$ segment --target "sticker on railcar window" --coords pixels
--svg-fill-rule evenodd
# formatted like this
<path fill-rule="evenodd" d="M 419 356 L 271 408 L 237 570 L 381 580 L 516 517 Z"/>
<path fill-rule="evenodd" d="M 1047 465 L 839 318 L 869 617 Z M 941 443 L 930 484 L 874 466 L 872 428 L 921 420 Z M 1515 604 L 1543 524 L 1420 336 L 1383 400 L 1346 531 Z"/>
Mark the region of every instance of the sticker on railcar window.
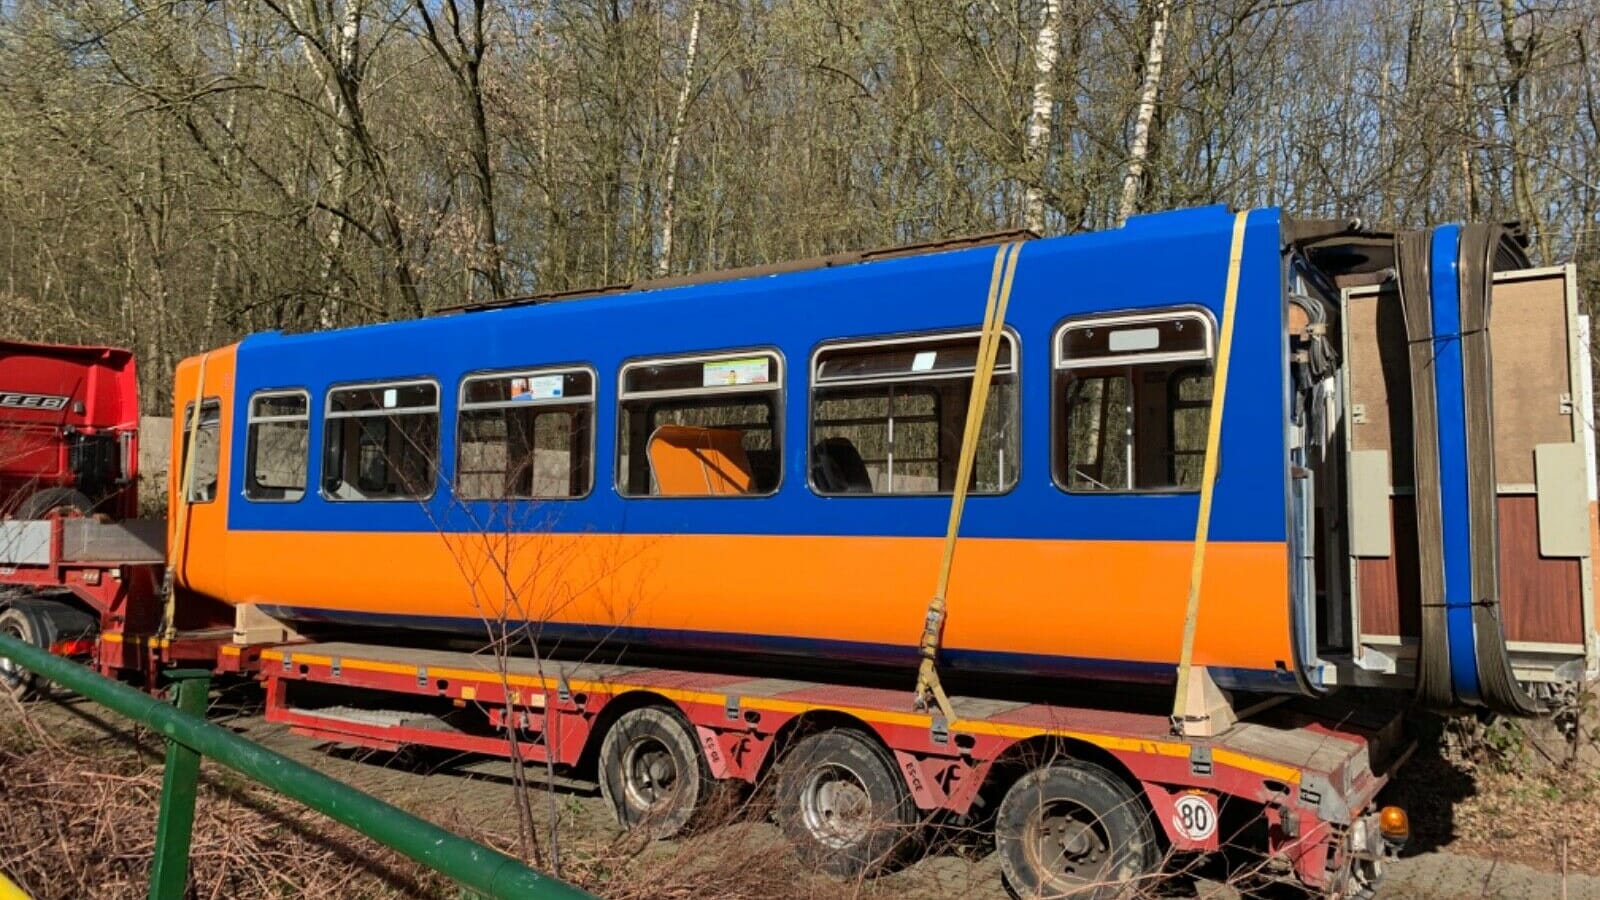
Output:
<path fill-rule="evenodd" d="M 765 358 L 751 358 L 749 359 L 722 360 L 703 363 L 703 386 L 708 387 L 769 383 L 769 360 Z"/>
<path fill-rule="evenodd" d="M 1217 814 L 1210 795 L 1200 793 L 1185 793 L 1176 800 L 1173 819 L 1175 830 L 1190 841 L 1199 842 L 1207 841 L 1214 835 L 1217 825 Z"/>
<path fill-rule="evenodd" d="M 60 411 L 65 409 L 69 401 L 67 396 L 34 394 L 17 392 L 0 392 L 0 408 L 29 409 L 49 411 Z"/>
<path fill-rule="evenodd" d="M 1160 332 L 1158 328 L 1150 327 L 1149 328 L 1123 329 L 1112 331 L 1108 337 L 1108 347 L 1113 352 L 1128 352 L 1158 349 L 1160 345 Z"/>
<path fill-rule="evenodd" d="M 515 377 L 511 379 L 511 400 L 522 402 L 561 398 L 564 394 L 565 376 L 560 374 L 528 377 Z"/>

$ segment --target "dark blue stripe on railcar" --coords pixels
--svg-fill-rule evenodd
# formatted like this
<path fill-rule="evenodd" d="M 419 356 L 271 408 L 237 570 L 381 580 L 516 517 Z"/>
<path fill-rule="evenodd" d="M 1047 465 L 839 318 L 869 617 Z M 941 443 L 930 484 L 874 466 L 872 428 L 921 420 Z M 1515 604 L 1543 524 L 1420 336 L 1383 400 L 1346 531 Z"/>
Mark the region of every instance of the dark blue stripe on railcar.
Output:
<path fill-rule="evenodd" d="M 495 623 L 494 628 L 523 629 L 547 645 L 569 641 L 584 647 L 601 643 L 615 652 L 635 643 L 653 651 L 732 653 L 855 662 L 870 665 L 915 667 L 919 658 L 916 646 L 706 631 L 538 622 Z M 1031 654 L 940 648 L 940 665 L 956 670 L 1054 678 L 1102 679 L 1160 684 L 1174 682 L 1177 672 L 1172 664 Z M 483 637 L 486 626 L 482 619 L 367 613 L 268 605 L 261 608 L 269 615 L 285 620 L 343 626 L 397 629 Z M 1228 690 L 1281 692 L 1298 686 L 1295 677 L 1286 671 L 1210 668 L 1209 672 L 1221 687 Z"/>

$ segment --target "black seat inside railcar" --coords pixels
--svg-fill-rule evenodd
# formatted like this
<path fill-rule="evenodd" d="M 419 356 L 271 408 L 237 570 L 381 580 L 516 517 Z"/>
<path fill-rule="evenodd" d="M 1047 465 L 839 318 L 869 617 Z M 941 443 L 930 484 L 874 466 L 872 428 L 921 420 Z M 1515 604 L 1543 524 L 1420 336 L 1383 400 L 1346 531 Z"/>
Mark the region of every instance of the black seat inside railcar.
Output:
<path fill-rule="evenodd" d="M 746 449 L 746 453 L 750 469 L 751 481 L 749 493 L 754 494 L 770 493 L 777 488 L 780 476 L 780 467 L 776 450 L 752 450 Z"/>
<path fill-rule="evenodd" d="M 866 466 L 858 450 L 847 437 L 831 437 L 818 442 L 813 449 L 812 475 L 816 487 L 825 493 L 871 493 L 873 489 L 871 479 Z"/>

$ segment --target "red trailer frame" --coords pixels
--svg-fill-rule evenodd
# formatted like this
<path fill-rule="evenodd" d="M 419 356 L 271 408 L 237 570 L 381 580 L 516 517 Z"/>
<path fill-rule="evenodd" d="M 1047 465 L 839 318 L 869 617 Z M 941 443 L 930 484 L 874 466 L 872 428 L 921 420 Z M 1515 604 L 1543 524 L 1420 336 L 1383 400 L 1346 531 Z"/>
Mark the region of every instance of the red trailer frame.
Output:
<path fill-rule="evenodd" d="M 691 724 L 710 774 L 717 779 L 756 784 L 797 735 L 816 728 L 848 728 L 873 736 L 891 755 L 918 810 L 927 815 L 969 815 L 991 774 L 1001 767 L 1058 752 L 1116 771 L 1144 797 L 1170 851 L 1216 852 L 1224 836 L 1218 818 L 1242 811 L 1266 824 L 1266 866 L 1314 890 L 1344 896 L 1364 885 L 1387 852 L 1372 803 L 1403 755 L 1400 717 L 1349 709 L 1315 716 L 1275 702 L 1213 739 L 1178 738 L 1166 716 L 968 697 L 954 698 L 957 722 L 910 710 L 909 692 L 745 675 L 567 662 L 344 643 L 303 643 L 267 648 L 260 655 L 267 718 L 308 737 L 388 751 L 421 746 L 506 757 L 514 745 L 526 760 L 582 769 L 592 765 L 607 730 L 622 714 L 644 706 L 659 706 Z M 1180 809 L 1198 805 L 1212 818 L 1210 830 L 1187 823 Z M 417 710 L 433 700 L 446 716 Z M 477 727 L 459 725 L 463 711 Z"/>
<path fill-rule="evenodd" d="M 11 607 L 25 607 L 38 625 L 34 635 L 55 654 L 83 659 L 105 676 L 138 681 L 152 688 L 162 666 L 199 665 L 224 671 L 245 671 L 240 653 L 221 654 L 223 648 L 232 648 L 232 611 L 214 602 L 208 605 L 186 597 L 170 635 L 164 625 L 164 522 L 152 519 L 110 523 L 82 516 L 54 516 L 39 520 L 6 520 L 0 528 L 0 613 Z"/>

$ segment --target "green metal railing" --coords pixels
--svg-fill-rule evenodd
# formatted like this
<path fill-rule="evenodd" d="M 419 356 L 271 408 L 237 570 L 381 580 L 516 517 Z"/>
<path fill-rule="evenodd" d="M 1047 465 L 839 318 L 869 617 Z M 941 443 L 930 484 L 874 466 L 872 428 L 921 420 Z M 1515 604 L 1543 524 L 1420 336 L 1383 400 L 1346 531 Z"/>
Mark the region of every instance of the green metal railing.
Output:
<path fill-rule="evenodd" d="M 529 868 L 508 855 L 456 835 L 203 719 L 210 686 L 209 671 L 183 668 L 166 673 L 173 684 L 174 706 L 12 637 L 0 633 L 0 657 L 163 734 L 168 744 L 149 894 L 152 900 L 182 900 L 186 886 L 200 759 L 205 756 L 334 819 L 485 896 L 537 900 L 594 900 L 591 894 Z"/>

